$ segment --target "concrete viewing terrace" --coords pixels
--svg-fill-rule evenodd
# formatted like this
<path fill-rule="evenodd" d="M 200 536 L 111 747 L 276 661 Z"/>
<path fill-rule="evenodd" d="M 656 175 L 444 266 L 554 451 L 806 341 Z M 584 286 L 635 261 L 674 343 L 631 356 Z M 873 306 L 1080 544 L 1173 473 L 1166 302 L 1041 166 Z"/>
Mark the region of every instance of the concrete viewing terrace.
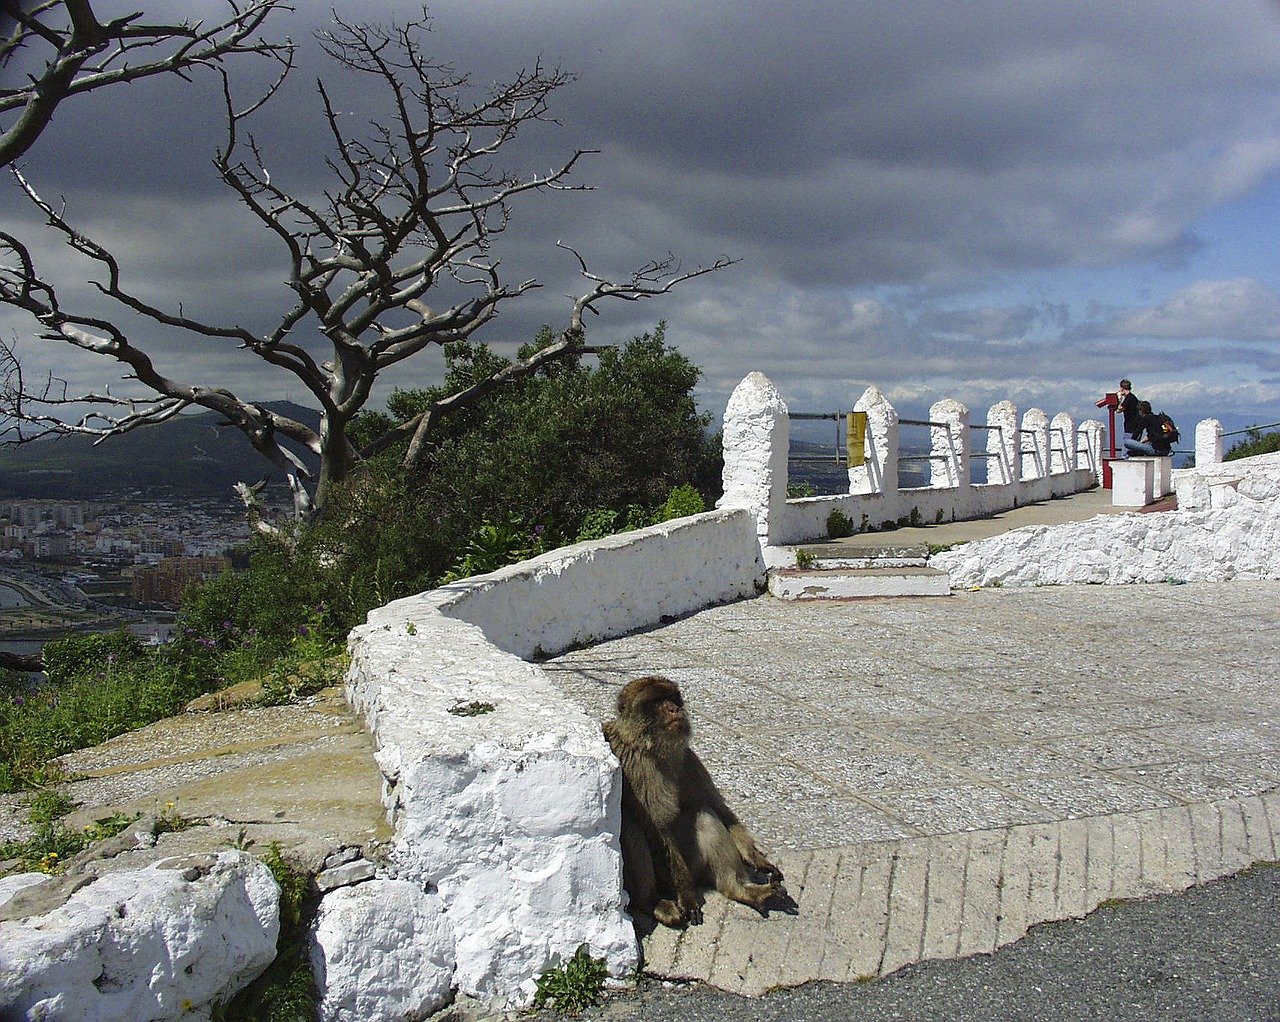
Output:
<path fill-rule="evenodd" d="M 1276 857 L 1280 805 L 1280 654 L 1273 640 L 1280 617 L 1280 583 L 1239 581 L 1221 584 L 989 589 L 936 598 L 796 603 L 764 598 L 707 609 L 671 624 L 569 653 L 543 665 L 563 689 L 604 720 L 620 685 L 642 673 L 665 673 L 680 683 L 693 713 L 694 743 L 730 802 L 782 865 L 800 914 L 765 918 L 712 894 L 704 924 L 681 933 L 660 928 L 645 941 L 645 968 L 658 975 L 706 980 L 721 988 L 750 994 L 811 979 L 851 980 L 883 974 L 916 960 L 986 951 L 1018 938 L 1035 922 L 1083 915 L 1105 900 L 1176 890 Z"/>

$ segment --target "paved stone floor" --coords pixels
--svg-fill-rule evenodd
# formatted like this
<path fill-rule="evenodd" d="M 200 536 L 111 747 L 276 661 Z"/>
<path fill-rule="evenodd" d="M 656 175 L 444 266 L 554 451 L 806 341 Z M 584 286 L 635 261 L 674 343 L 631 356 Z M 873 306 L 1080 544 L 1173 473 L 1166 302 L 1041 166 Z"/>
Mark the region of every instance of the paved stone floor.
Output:
<path fill-rule="evenodd" d="M 1280 818 L 1280 582 L 981 590 L 934 598 L 794 603 L 762 598 L 709 609 L 659 628 L 566 654 L 544 667 L 596 717 L 607 719 L 619 686 L 640 673 L 665 673 L 680 682 L 692 711 L 695 746 L 740 816 L 778 857 L 801 908 L 799 916 L 760 920 L 744 908 L 711 899 L 705 924 L 682 935 L 660 930 L 645 944 L 650 971 L 703 979 L 747 993 L 812 978 L 854 978 L 886 972 L 910 961 L 994 949 L 1041 920 L 1081 915 L 1106 899 L 1179 889 L 1275 855 Z"/>

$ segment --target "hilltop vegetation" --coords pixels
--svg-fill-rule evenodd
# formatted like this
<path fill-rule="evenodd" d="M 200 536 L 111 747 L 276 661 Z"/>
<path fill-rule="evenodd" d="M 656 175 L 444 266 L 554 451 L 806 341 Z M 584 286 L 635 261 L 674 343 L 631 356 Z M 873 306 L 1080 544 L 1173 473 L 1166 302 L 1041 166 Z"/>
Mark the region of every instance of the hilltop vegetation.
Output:
<path fill-rule="evenodd" d="M 182 604 L 172 644 L 149 650 L 123 634 L 62 640 L 46 646 L 47 681 L 34 691 L 12 677 L 0 697 L 0 792 L 49 782 L 49 759 L 177 712 L 194 696 L 249 680 L 262 681 L 265 700 L 283 700 L 338 678 L 345 634 L 377 605 L 569 543 L 700 511 L 718 496 L 719 444 L 691 395 L 700 370 L 666 343 L 663 326 L 600 355 L 594 367 L 579 359 L 545 366 L 541 371 L 487 396 L 442 430 L 424 473 L 406 472 L 394 446 L 336 491 L 331 513 L 319 522 L 255 538 L 249 547 L 247 571 L 226 573 L 187 592 Z M 482 345 L 458 344 L 449 349 L 446 390 L 501 369 L 503 360 Z M 394 393 L 385 412 L 368 415 L 359 426 L 374 440 L 434 399 L 432 390 Z"/>
<path fill-rule="evenodd" d="M 1280 451 L 1280 431 L 1275 431 L 1264 433 L 1258 428 L 1251 428 L 1244 439 L 1234 444 L 1224 456 L 1224 460 L 1229 461 Z"/>

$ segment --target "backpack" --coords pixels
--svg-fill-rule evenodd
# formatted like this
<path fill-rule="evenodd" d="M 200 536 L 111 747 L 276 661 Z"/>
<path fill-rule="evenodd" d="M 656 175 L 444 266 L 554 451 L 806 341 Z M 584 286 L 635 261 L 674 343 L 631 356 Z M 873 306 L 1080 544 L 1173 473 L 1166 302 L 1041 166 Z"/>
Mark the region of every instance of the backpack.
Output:
<path fill-rule="evenodd" d="M 1163 439 L 1171 445 L 1180 441 L 1180 435 L 1178 430 L 1172 419 L 1166 414 L 1160 413 L 1158 417 L 1160 421 L 1160 429 Z"/>

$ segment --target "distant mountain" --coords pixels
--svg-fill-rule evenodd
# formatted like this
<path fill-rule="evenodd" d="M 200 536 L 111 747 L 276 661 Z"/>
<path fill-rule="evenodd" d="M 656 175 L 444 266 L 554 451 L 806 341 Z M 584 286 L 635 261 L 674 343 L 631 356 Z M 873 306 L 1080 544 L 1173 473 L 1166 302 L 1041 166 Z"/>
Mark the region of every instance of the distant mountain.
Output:
<path fill-rule="evenodd" d="M 0 448 L 0 498 L 89 499 L 135 492 L 153 496 L 231 497 L 231 488 L 237 481 L 255 482 L 267 475 L 272 485 L 284 485 L 283 474 L 252 448 L 244 436 L 214 412 L 181 415 L 167 422 L 108 439 L 95 446 L 91 438 L 80 436 L 50 438 L 19 447 Z M 268 402 L 264 407 L 319 428 L 319 411 L 287 402 Z"/>

